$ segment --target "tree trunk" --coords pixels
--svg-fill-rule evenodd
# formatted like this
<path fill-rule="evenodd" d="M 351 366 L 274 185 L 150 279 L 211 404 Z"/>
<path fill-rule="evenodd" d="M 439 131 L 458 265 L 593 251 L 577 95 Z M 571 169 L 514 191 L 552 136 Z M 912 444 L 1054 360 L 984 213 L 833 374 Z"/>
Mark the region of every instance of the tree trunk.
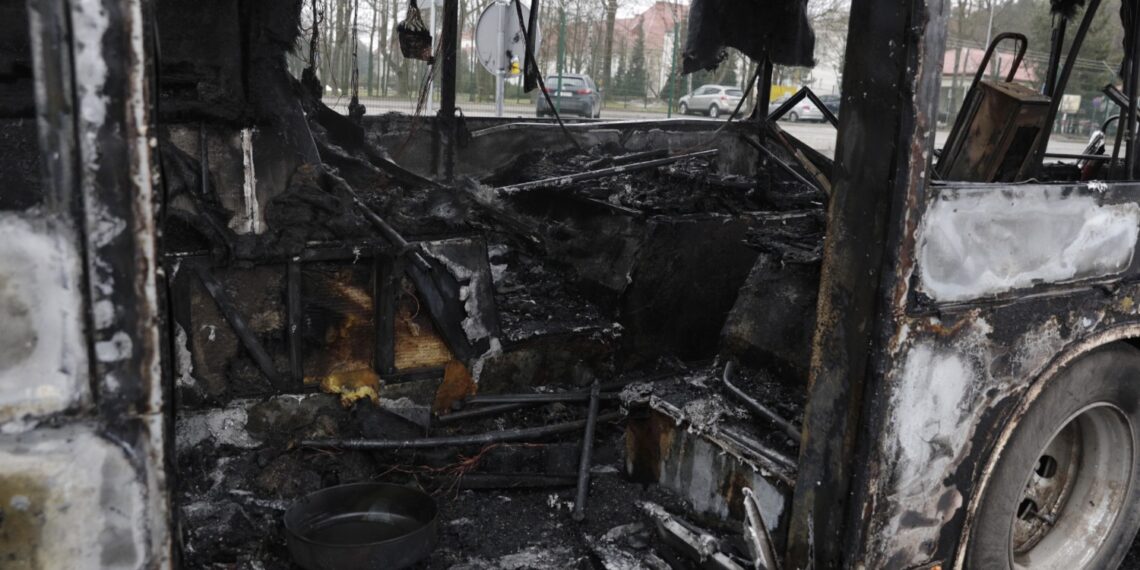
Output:
<path fill-rule="evenodd" d="M 367 83 L 366 92 L 369 96 L 373 95 L 373 83 L 376 52 L 374 42 L 377 28 L 379 11 L 377 1 L 373 0 L 370 4 L 373 14 L 372 25 L 370 29 L 369 36 L 368 67 Z"/>
<path fill-rule="evenodd" d="M 617 5 L 617 0 L 607 0 L 606 7 L 606 15 L 603 60 L 603 88 L 608 90 L 612 81 L 612 70 L 613 48 L 614 33 Z"/>

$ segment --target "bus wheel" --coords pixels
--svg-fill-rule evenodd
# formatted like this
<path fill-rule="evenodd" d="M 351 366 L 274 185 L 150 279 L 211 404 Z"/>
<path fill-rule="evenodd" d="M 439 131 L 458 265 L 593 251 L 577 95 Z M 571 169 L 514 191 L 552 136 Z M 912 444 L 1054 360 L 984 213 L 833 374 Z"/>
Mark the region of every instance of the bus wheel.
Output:
<path fill-rule="evenodd" d="M 1119 342 L 1093 351 L 1076 360 L 1049 382 L 1014 428 L 1010 439 L 996 460 L 991 479 L 980 501 L 968 547 L 969 569 L 1054 568 L 1067 570 L 1116 568 L 1130 548 L 1140 525 L 1140 447 L 1140 350 Z"/>

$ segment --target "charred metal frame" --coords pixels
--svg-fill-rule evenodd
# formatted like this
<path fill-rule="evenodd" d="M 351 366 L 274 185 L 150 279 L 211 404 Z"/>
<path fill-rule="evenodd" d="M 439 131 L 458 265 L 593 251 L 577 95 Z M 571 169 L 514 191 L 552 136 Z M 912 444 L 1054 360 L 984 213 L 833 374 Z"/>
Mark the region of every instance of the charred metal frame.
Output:
<path fill-rule="evenodd" d="M 47 208 L 69 235 L 74 230 L 83 261 L 83 291 L 91 383 L 95 399 L 93 410 L 82 410 L 65 422 L 94 422 L 102 435 L 126 452 L 147 504 L 145 549 L 139 564 L 157 568 L 169 566 L 176 555 L 172 549 L 168 443 L 171 413 L 165 386 L 167 340 L 164 335 L 162 273 L 159 261 L 158 198 L 161 186 L 155 154 L 153 111 L 153 3 L 149 0 L 27 0 L 33 45 L 36 106 Z"/>
<path fill-rule="evenodd" d="M 928 149 L 933 148 L 940 67 L 945 42 L 947 10 L 941 0 L 898 3 L 876 0 L 852 1 L 842 92 L 863 95 L 847 98 L 840 120 L 820 286 L 817 323 L 812 352 L 808 398 L 793 501 L 786 564 L 790 567 L 838 568 L 862 557 L 864 536 L 863 488 L 871 481 L 867 434 L 887 419 L 874 396 L 888 356 L 884 349 L 895 328 L 892 319 L 899 296 L 901 242 L 915 195 L 925 189 Z"/>
<path fill-rule="evenodd" d="M 1136 220 L 1140 218 L 1140 186 L 1136 182 L 1029 184 L 935 184 L 929 175 L 949 2 L 919 0 L 898 5 L 876 0 L 853 1 L 843 91 L 864 96 L 846 98 L 840 124 L 807 408 L 789 532 L 786 566 L 804 568 L 964 568 L 976 509 L 990 480 L 993 465 L 1021 417 L 1053 377 L 1069 363 L 1098 346 L 1140 336 Z M 1087 224 L 1103 215 L 1119 216 L 1122 242 L 1106 248 L 1063 252 L 1072 238 L 1062 238 L 1048 250 L 1083 267 L 1036 279 L 1028 266 L 999 286 L 981 284 L 975 272 L 930 254 L 943 238 L 935 229 L 956 227 L 967 203 L 975 204 L 978 223 L 1011 231 L 1011 244 L 978 244 L 977 249 L 1018 256 L 1030 233 L 1050 216 Z M 965 288 L 952 292 L 938 284 L 940 272 L 964 279 Z M 1054 93 L 1062 93 L 1069 74 L 1065 68 L 1051 84 Z M 1128 260 L 1106 265 L 1099 262 L 1105 251 Z M 1088 17 L 1072 42 L 1079 47 Z"/>
<path fill-rule="evenodd" d="M 802 87 L 799 91 L 778 107 L 777 109 L 766 115 L 768 121 L 777 121 L 803 99 L 808 98 L 819 108 L 825 119 L 834 127 L 838 128 L 839 124 L 839 120 L 809 87 Z"/>
<path fill-rule="evenodd" d="M 406 264 L 385 240 L 359 240 L 351 243 L 311 243 L 298 254 L 281 259 L 269 257 L 241 258 L 237 260 L 262 264 L 278 262 L 284 266 L 285 280 L 285 343 L 288 354 L 288 371 L 278 370 L 269 354 L 253 332 L 212 270 L 217 267 L 205 251 L 166 255 L 166 273 L 178 277 L 185 266 L 202 284 L 224 318 L 275 393 L 308 390 L 304 383 L 304 357 L 302 348 L 304 299 L 302 292 L 302 272 L 305 262 L 363 262 L 371 264 L 375 318 L 375 341 L 373 370 L 391 384 L 422 377 L 418 372 L 397 372 L 395 365 L 395 338 L 396 304 Z M 186 304 L 190 297 L 187 280 L 172 279 L 171 287 L 178 290 L 170 292 L 175 320 L 181 324 L 189 321 L 189 308 Z"/>

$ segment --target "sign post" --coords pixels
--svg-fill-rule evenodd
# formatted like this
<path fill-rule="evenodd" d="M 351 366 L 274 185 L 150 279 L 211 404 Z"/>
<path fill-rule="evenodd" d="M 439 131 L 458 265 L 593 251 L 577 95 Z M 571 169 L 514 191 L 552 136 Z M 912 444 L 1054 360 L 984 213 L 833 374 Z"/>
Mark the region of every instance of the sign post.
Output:
<path fill-rule="evenodd" d="M 503 116 L 504 82 L 517 66 L 512 67 L 512 59 L 522 60 L 526 52 L 526 43 L 515 7 L 510 1 L 498 0 L 487 7 L 480 16 L 475 32 L 476 50 L 480 62 L 487 71 L 495 76 L 495 102 L 496 116 Z M 541 28 L 532 31 L 534 38 L 533 42 L 535 53 L 539 49 L 541 37 Z M 523 3 L 522 8 L 524 22 L 529 20 L 529 7 Z"/>

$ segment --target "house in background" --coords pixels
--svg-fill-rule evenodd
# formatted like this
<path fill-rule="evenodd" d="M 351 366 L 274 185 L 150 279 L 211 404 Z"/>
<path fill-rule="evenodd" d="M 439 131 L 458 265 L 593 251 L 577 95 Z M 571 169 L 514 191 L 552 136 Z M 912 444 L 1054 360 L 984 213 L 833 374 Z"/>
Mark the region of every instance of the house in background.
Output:
<path fill-rule="evenodd" d="M 984 57 L 985 50 L 981 48 L 963 46 L 955 48 L 947 48 L 943 56 L 942 76 L 939 103 L 939 119 L 943 121 L 956 114 Z M 984 78 L 1005 80 L 1011 70 L 1015 56 L 1012 51 L 994 51 L 987 73 Z M 1014 82 L 1033 87 L 1041 84 L 1033 65 L 1023 64 L 1018 69 L 1013 78 Z"/>
<path fill-rule="evenodd" d="M 684 40 L 683 35 L 688 16 L 689 7 L 687 3 L 658 1 L 634 17 L 615 19 L 612 69 L 617 72 L 622 55 L 621 50 L 624 46 L 624 57 L 627 64 L 633 52 L 639 26 L 644 34 L 645 50 L 646 87 L 649 97 L 657 96 L 661 87 L 667 80 L 675 50 L 673 45 L 674 27 L 680 27 L 677 31 L 679 43 L 683 44 Z"/>

